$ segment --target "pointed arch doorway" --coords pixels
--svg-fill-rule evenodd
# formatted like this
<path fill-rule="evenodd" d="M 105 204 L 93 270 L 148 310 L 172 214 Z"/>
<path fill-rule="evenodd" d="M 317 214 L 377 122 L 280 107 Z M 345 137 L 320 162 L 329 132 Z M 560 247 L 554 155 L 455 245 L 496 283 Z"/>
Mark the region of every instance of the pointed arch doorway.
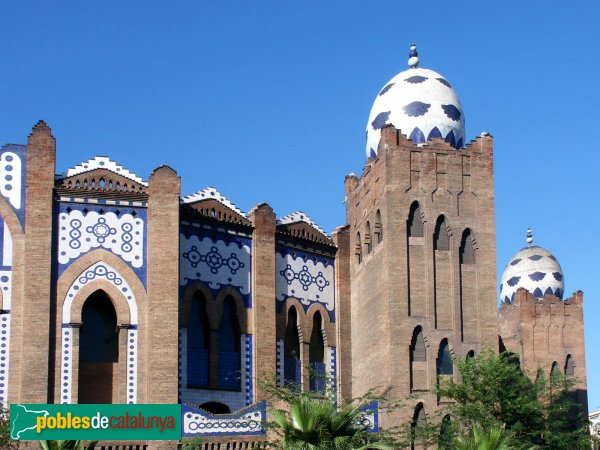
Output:
<path fill-rule="evenodd" d="M 78 383 L 78 403 L 99 403 L 104 404 L 117 402 L 114 393 L 114 388 L 118 383 L 114 376 L 118 374 L 119 350 L 119 330 L 117 326 L 117 315 L 111 300 L 103 290 L 97 290 L 89 296 L 83 304 L 82 313 L 82 323 L 79 333 L 79 360 Z"/>

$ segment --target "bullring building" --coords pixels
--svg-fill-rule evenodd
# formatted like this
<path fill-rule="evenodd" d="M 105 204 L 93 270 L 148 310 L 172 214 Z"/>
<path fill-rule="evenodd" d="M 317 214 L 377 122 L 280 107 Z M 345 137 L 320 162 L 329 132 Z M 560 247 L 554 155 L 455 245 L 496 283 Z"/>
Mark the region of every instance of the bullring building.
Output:
<path fill-rule="evenodd" d="M 49 126 L 40 120 L 24 143 L 3 145 L 0 152 L 0 348 L 0 403 L 182 403 L 184 435 L 222 441 L 254 442 L 265 439 L 260 422 L 265 419 L 267 394 L 258 380 L 294 381 L 305 390 L 323 391 L 325 374 L 341 398 L 356 397 L 375 387 L 384 387 L 391 400 L 411 398 L 397 414 L 377 414 L 376 426 L 387 427 L 400 421 L 417 423 L 434 416 L 441 403 L 432 391 L 440 377 L 457 377 L 454 361 L 477 354 L 485 346 L 517 353 L 529 373 L 558 371 L 577 378 L 578 400 L 587 407 L 582 291 L 565 299 L 563 271 L 551 252 L 534 244 L 530 233 L 526 246 L 508 262 L 499 288 L 497 283 L 493 155 L 493 137 L 486 132 L 469 141 L 465 129 L 465 113 L 452 83 L 435 71 L 419 67 L 417 52 L 412 46 L 408 69 L 396 74 L 376 95 L 367 124 L 366 160 L 360 175 L 350 174 L 345 179 L 347 213 L 345 223 L 328 235 L 305 212 L 297 211 L 278 217 L 266 202 L 245 213 L 213 186 L 182 196 L 178 174 L 171 167 L 160 166 L 145 179 L 115 162 L 119 157 L 96 156 L 63 171 L 55 169 L 56 144 Z"/>

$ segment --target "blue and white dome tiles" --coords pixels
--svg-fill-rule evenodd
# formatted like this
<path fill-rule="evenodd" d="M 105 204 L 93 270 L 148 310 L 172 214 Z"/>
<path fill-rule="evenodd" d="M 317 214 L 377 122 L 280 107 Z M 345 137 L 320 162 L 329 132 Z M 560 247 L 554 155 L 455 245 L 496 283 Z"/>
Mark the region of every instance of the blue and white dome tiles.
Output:
<path fill-rule="evenodd" d="M 503 273 L 500 289 L 501 302 L 512 303 L 519 288 L 524 288 L 536 298 L 541 299 L 546 295 L 554 295 L 562 300 L 564 292 L 564 278 L 562 269 L 556 257 L 550 252 L 542 247 L 531 245 L 533 241 L 530 230 L 528 230 L 528 240 L 529 246 L 524 248 L 515 254 L 507 265 Z"/>
<path fill-rule="evenodd" d="M 381 136 L 381 129 L 387 125 L 392 125 L 416 144 L 423 144 L 434 138 L 443 138 L 451 145 L 458 149 L 465 145 L 465 117 L 459 98 L 449 82 L 440 74 L 430 69 L 418 68 L 418 58 L 415 45 L 412 45 L 408 64 L 412 67 L 396 75 L 382 88 L 374 102 L 367 125 L 367 140 L 366 151 L 367 157 L 376 157 Z"/>

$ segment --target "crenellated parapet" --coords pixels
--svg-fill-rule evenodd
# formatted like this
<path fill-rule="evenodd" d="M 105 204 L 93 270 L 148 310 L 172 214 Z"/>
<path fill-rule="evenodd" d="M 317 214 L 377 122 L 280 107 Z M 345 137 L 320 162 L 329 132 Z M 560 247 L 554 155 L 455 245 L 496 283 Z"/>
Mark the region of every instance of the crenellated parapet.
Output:
<path fill-rule="evenodd" d="M 522 366 L 533 379 L 542 370 L 546 377 L 557 371 L 565 375 L 575 377 L 576 383 L 577 401 L 581 403 L 587 412 L 587 389 L 584 336 L 583 291 L 577 290 L 566 301 L 553 294 L 547 294 L 540 298 L 522 287 L 517 290 L 513 303 L 502 303 L 498 312 L 501 349 L 518 355 Z"/>

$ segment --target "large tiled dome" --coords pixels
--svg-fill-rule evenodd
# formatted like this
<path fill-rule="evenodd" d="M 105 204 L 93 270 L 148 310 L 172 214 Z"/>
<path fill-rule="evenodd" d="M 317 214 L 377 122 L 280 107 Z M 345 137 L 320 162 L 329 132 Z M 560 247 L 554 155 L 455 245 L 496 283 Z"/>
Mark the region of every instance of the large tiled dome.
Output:
<path fill-rule="evenodd" d="M 459 98 L 449 82 L 440 74 L 430 69 L 418 68 L 418 60 L 414 44 L 411 48 L 409 63 L 412 67 L 396 75 L 383 87 L 374 101 L 367 125 L 367 144 L 366 149 L 367 157 L 376 157 L 381 135 L 381 129 L 386 125 L 391 124 L 415 143 L 422 144 L 433 138 L 443 138 L 456 148 L 462 148 L 465 142 L 465 118 Z"/>
<path fill-rule="evenodd" d="M 549 293 L 562 299 L 564 291 L 564 278 L 561 266 L 555 256 L 550 252 L 542 247 L 530 245 L 524 248 L 515 254 L 507 265 L 503 273 L 500 289 L 501 302 L 512 303 L 518 288 L 525 288 L 539 300 Z"/>

